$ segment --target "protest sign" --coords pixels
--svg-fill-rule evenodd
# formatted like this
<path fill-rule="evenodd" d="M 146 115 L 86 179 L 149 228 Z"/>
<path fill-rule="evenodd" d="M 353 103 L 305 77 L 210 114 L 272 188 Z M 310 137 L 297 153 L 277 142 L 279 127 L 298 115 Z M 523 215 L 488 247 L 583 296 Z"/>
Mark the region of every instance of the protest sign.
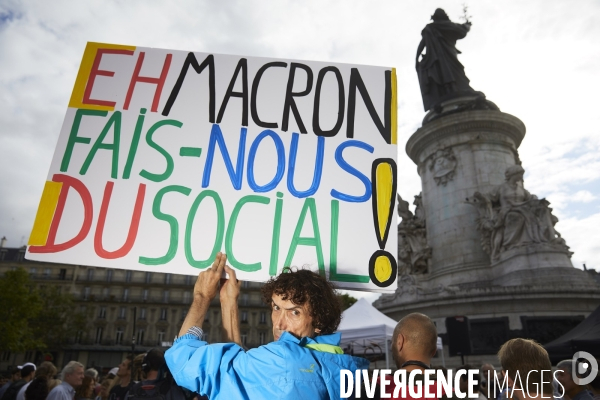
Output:
<path fill-rule="evenodd" d="M 89 42 L 86 47 L 30 237 L 26 258 L 33 260 L 194 275 L 211 264 L 218 251 L 224 251 L 241 280 L 265 281 L 286 266 L 308 267 L 324 274 L 343 288 L 390 292 L 396 288 L 397 221 L 394 209 L 397 182 L 396 157 L 396 80 L 393 68 L 200 53 Z"/>

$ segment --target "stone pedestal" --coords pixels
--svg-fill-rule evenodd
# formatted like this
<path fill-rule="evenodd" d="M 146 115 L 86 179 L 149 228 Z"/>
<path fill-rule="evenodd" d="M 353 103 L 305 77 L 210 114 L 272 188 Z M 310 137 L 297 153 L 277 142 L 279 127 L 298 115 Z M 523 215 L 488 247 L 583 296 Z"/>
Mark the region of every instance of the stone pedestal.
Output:
<path fill-rule="evenodd" d="M 577 322 L 573 318 L 583 319 L 600 304 L 600 284 L 571 265 L 569 248 L 552 227 L 556 221 L 544 200 L 533 197 L 523 187 L 506 189 L 534 200 L 524 206 L 515 205 L 513 219 L 523 215 L 524 224 L 532 224 L 527 214 L 546 213 L 539 220 L 539 238 L 505 245 L 498 254 L 491 254 L 489 243 L 496 239 L 484 236 L 495 229 L 503 229 L 510 234 L 511 220 L 487 203 L 473 201 L 474 193 L 481 193 L 480 199 L 489 201 L 492 192 L 507 182 L 506 170 L 520 169 L 518 148 L 525 135 L 525 126 L 517 117 L 495 110 L 468 110 L 424 119 L 426 123 L 409 138 L 405 151 L 415 163 L 422 181 L 422 195 L 414 202 L 422 207 L 413 216 L 407 208 L 407 202 L 401 201 L 399 208 L 403 221 L 399 227 L 399 234 L 404 238 L 400 253 L 414 254 L 420 248 L 427 249 L 430 255 L 425 268 L 410 265 L 403 269 L 398 279 L 398 289 L 395 294 L 383 296 L 373 305 L 396 320 L 411 312 L 422 312 L 435 320 L 439 333 L 445 333 L 445 317 L 466 316 L 480 327 L 478 340 L 487 337 L 483 329 L 503 331 L 506 338 L 531 334 L 533 328 L 524 326 L 530 319 L 541 318 L 551 326 L 553 320 Z M 417 246 L 413 244 L 417 225 L 425 230 L 427 243 Z M 487 205 L 492 219 L 484 220 L 481 209 Z M 497 349 L 495 343 L 487 347 Z M 492 222 L 484 227 L 482 222 Z M 481 349 L 480 354 L 490 354 Z M 506 228 L 496 227 L 505 223 Z"/>
<path fill-rule="evenodd" d="M 476 191 L 486 192 L 504 181 L 504 170 L 519 162 L 517 150 L 525 134 L 525 126 L 520 120 L 509 114 L 487 111 L 468 111 L 439 118 L 425 125 L 413 134 L 406 145 L 407 153 L 417 166 L 422 182 L 422 197 L 427 226 L 428 245 L 433 249 L 431 267 L 428 279 L 448 285 L 492 280 L 489 257 L 482 248 L 480 235 L 476 228 L 477 211 L 466 200 Z"/>

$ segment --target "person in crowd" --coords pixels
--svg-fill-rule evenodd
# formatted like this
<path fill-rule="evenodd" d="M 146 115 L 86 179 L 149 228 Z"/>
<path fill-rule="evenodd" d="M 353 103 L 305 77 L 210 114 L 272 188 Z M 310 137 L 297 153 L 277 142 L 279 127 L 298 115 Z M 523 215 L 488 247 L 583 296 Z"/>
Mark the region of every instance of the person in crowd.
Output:
<path fill-rule="evenodd" d="M 587 385 L 587 387 L 594 400 L 600 400 L 600 372 L 599 370 L 596 377 L 592 382 Z M 597 360 L 598 364 L 599 366 L 600 364 L 600 360 Z"/>
<path fill-rule="evenodd" d="M 141 365 L 145 379 L 133 385 L 128 395 L 128 400 L 137 400 L 151 398 L 156 398 L 161 392 L 167 400 L 184 400 L 193 398 L 193 394 L 178 386 L 168 372 L 163 352 L 159 349 L 153 349 L 144 355 Z M 201 398 L 207 400 L 206 396 Z"/>
<path fill-rule="evenodd" d="M 507 375 L 507 383 L 510 388 L 507 393 L 508 397 L 518 400 L 523 400 L 548 398 L 552 398 L 553 394 L 553 389 L 550 377 L 551 363 L 547 351 L 539 344 L 533 340 L 529 339 L 516 338 L 505 342 L 501 347 L 498 353 L 498 358 L 500 362 L 502 370 L 502 383 Z M 519 379 L 516 378 L 518 372 Z"/>
<path fill-rule="evenodd" d="M 16 400 L 18 394 L 21 389 L 34 378 L 35 374 L 36 368 L 35 364 L 31 363 L 27 363 L 20 367 L 20 379 L 14 382 L 8 387 L 3 396 L 1 400 Z"/>
<path fill-rule="evenodd" d="M 487 397 L 481 392 L 480 387 L 480 379 L 471 383 L 472 389 L 470 386 L 468 376 L 468 371 L 476 369 L 472 366 L 468 364 L 459 367 L 455 372 L 455 374 L 462 370 L 466 371 L 460 376 L 460 380 L 459 387 L 461 392 L 468 394 L 470 389 L 478 396 L 478 400 L 487 400 Z M 479 374 L 476 375 L 479 377 Z"/>
<path fill-rule="evenodd" d="M 116 378 L 117 374 L 117 373 L 119 369 L 118 367 L 113 367 L 108 373 L 106 377 L 107 379 L 111 379 L 111 380 Z"/>
<path fill-rule="evenodd" d="M 99 393 L 96 397 L 95 400 L 108 400 L 110 392 L 113 382 L 113 381 L 114 380 L 105 378 L 106 379 L 103 379 L 100 385 L 100 389 Z"/>
<path fill-rule="evenodd" d="M 45 399 L 50 390 L 48 386 L 50 380 L 54 378 L 57 373 L 57 369 L 52 362 L 44 361 L 36 370 L 34 379 L 22 387 L 17 396 L 17 400 L 31 400 L 38 399 L 42 397 Z M 32 389 L 28 397 L 27 392 L 32 385 L 35 389 Z"/>
<path fill-rule="evenodd" d="M 90 376 L 84 374 L 84 377 L 80 386 L 76 388 L 75 393 L 75 400 L 90 400 L 94 399 L 94 393 L 95 383 L 94 379 Z"/>
<path fill-rule="evenodd" d="M 87 376 L 91 377 L 94 381 L 94 397 L 99 394 L 100 386 L 99 379 L 99 375 L 98 371 L 94 368 L 87 368 L 89 369 L 85 370 L 84 375 Z"/>
<path fill-rule="evenodd" d="M 131 370 L 133 362 L 133 357 L 130 355 L 125 358 L 122 361 L 119 365 L 116 373 L 116 377 L 119 381 L 114 384 L 110 391 L 109 400 L 125 400 L 127 393 L 132 385 L 131 376 Z"/>
<path fill-rule="evenodd" d="M 145 378 L 143 369 L 142 368 L 142 363 L 145 356 L 145 353 L 141 353 L 143 354 L 138 354 L 133 360 L 133 381 L 136 382 L 142 381 Z"/>
<path fill-rule="evenodd" d="M 20 368 L 16 367 L 14 367 L 10 372 L 10 378 L 0 389 L 0 398 L 1 400 L 3 396 L 6 391 L 11 385 L 12 383 L 17 381 L 21 379 L 21 372 Z"/>
<path fill-rule="evenodd" d="M 341 319 L 341 310 L 333 285 L 323 277 L 309 270 L 293 270 L 286 267 L 281 274 L 269 280 L 262 288 L 263 298 L 271 307 L 274 342 L 246 351 L 241 346 L 238 311 L 237 306 L 241 283 L 237 280 L 235 271 L 226 265 L 226 254 L 218 253 L 211 267 L 200 273 L 195 285 L 192 304 L 176 340 L 165 356 L 169 369 L 179 385 L 193 392 L 208 396 L 211 400 L 226 399 L 267 399 L 282 398 L 315 399 L 340 397 L 340 369 L 353 371 L 366 368 L 369 362 L 361 358 L 345 355 L 339 346 L 341 335 L 335 332 Z M 223 270 L 229 274 L 229 279 L 221 284 L 220 297 L 223 324 L 229 343 L 208 344 L 202 340 L 203 332 L 201 328 L 211 301 L 215 298 Z"/>
<path fill-rule="evenodd" d="M 556 379 L 564 387 L 564 398 L 568 400 L 593 400 L 592 395 L 588 391 L 585 385 L 580 385 L 573 380 L 572 360 L 570 359 L 560 361 L 557 365 Z"/>
<path fill-rule="evenodd" d="M 480 393 L 484 394 L 488 400 L 494 400 L 499 396 L 500 390 L 497 384 L 497 375 L 496 368 L 491 364 L 486 363 L 481 366 L 481 380 Z"/>
<path fill-rule="evenodd" d="M 62 382 L 50 391 L 47 397 L 47 400 L 74 400 L 75 388 L 80 386 L 82 384 L 84 376 L 84 366 L 80 363 L 76 361 L 71 361 L 66 364 L 61 373 Z"/>
<path fill-rule="evenodd" d="M 420 313 L 411 313 L 400 320 L 395 327 L 392 337 L 392 347 L 391 345 L 392 356 L 398 369 L 404 369 L 409 373 L 414 370 L 424 371 L 427 369 L 432 369 L 430 360 L 434 357 L 437 350 L 437 330 L 435 325 L 429 317 Z M 385 392 L 392 396 L 395 389 L 395 384 L 390 376 L 387 380 L 390 382 L 385 388 Z M 427 390 L 437 395 L 435 383 Z M 377 388 L 375 392 L 375 396 L 379 396 L 381 388 Z M 416 377 L 422 378 L 423 374 Z M 423 391 L 423 399 L 425 394 Z"/>

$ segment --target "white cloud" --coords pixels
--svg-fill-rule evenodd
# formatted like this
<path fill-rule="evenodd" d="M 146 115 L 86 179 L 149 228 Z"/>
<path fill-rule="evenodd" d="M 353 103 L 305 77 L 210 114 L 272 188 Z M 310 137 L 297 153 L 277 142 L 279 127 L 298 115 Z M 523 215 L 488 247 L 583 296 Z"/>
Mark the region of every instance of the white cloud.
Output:
<path fill-rule="evenodd" d="M 586 190 L 580 190 L 573 195 L 571 199 L 572 202 L 578 202 L 587 203 L 591 202 L 596 199 L 598 198 L 590 192 Z"/>

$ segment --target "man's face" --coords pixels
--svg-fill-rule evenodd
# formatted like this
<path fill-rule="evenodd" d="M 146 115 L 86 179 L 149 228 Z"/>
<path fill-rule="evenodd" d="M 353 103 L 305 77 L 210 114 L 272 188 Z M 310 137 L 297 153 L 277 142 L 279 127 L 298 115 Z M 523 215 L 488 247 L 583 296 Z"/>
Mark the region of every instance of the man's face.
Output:
<path fill-rule="evenodd" d="M 561 383 L 565 390 L 566 391 L 568 391 L 575 387 L 576 385 L 572 378 L 571 374 L 569 370 L 563 367 L 558 369 L 555 375 L 556 379 Z"/>
<path fill-rule="evenodd" d="M 77 366 L 74 371 L 70 374 L 65 374 L 64 380 L 70 385 L 73 387 L 77 387 L 81 386 L 84 376 L 84 371 L 83 367 Z"/>
<path fill-rule="evenodd" d="M 315 329 L 312 323 L 313 319 L 310 314 L 308 304 L 299 305 L 295 304 L 289 300 L 283 300 L 282 296 L 274 294 L 272 297 L 272 313 L 273 333 L 274 339 L 276 342 L 285 330 L 298 338 L 309 336 L 310 337 L 314 336 Z"/>
<path fill-rule="evenodd" d="M 119 364 L 117 374 L 117 376 L 122 377 L 126 376 L 130 374 L 129 365 L 131 360 L 125 359 Z"/>

